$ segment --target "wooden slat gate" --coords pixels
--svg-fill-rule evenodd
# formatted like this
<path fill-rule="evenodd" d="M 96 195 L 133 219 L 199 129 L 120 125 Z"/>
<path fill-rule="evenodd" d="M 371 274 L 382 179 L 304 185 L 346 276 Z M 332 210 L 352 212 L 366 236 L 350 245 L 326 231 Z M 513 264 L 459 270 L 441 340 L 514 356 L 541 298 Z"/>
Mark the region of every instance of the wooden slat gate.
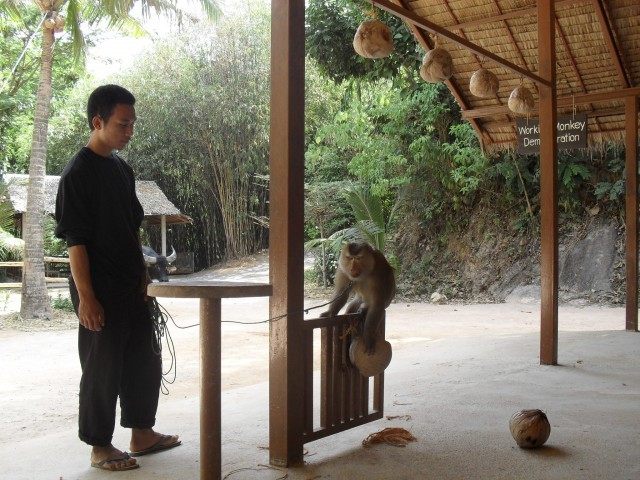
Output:
<path fill-rule="evenodd" d="M 350 326 L 359 323 L 361 317 L 356 314 L 334 316 L 333 318 L 321 318 L 304 321 L 303 333 L 304 337 L 304 415 L 303 444 L 379 419 L 383 417 L 384 389 L 384 372 L 369 378 L 362 376 L 356 368 L 352 366 L 348 360 L 347 343 L 348 339 L 346 334 Z M 317 340 L 317 330 L 321 336 L 319 358 L 320 367 L 319 392 L 314 377 L 314 361 L 318 362 L 318 357 L 314 353 L 314 336 Z"/>

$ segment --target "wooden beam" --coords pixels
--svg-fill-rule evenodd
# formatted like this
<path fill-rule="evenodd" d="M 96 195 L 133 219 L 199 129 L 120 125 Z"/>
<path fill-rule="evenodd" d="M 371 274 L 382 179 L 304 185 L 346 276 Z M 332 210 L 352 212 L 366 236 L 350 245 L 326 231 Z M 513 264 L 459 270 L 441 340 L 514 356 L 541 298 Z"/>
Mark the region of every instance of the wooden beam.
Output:
<path fill-rule="evenodd" d="M 532 16 L 537 14 L 537 7 L 531 7 L 514 11 L 467 22 L 459 23 L 445 27 L 450 31 L 458 31 L 473 27 L 482 26 L 501 21 L 505 21 L 516 18 L 521 18 L 527 16 Z M 556 10 L 561 7 L 569 6 L 573 4 L 589 2 L 593 0 L 559 0 L 555 2 Z"/>
<path fill-rule="evenodd" d="M 629 97 L 626 101 L 625 123 L 626 127 L 626 222 L 626 330 L 638 331 L 638 216 L 639 210 L 638 199 L 638 97 Z"/>
<path fill-rule="evenodd" d="M 609 52 L 609 56 L 612 60 L 620 81 L 620 86 L 625 89 L 631 85 L 624 67 L 624 62 L 615 40 L 614 38 L 615 34 L 610 23 L 607 15 L 605 11 L 605 6 L 602 0 L 593 0 L 593 4 L 603 35 L 603 39 Z"/>
<path fill-rule="evenodd" d="M 583 94 L 587 92 L 581 73 L 576 63 L 573 53 L 570 48 L 567 38 L 561 25 L 559 21 L 556 16 L 555 23 L 556 31 L 569 62 L 569 65 L 578 84 L 579 90 Z"/>
<path fill-rule="evenodd" d="M 539 106 L 540 128 L 541 220 L 541 321 L 540 344 L 540 364 L 556 365 L 558 357 L 558 233 L 557 212 L 558 208 L 557 189 L 557 127 L 555 30 L 554 26 L 555 16 L 552 0 L 538 0 L 538 39 L 539 73 L 547 82 L 540 85 L 540 102 Z"/>
<path fill-rule="evenodd" d="M 423 18 L 411 11 L 387 0 L 375 0 L 375 5 L 380 8 L 400 18 L 406 22 L 417 26 L 459 45 L 472 52 L 491 60 L 509 70 L 513 71 L 519 75 L 532 81 L 539 84 L 544 84 L 548 81 L 524 68 L 518 66 L 483 48 L 459 36 L 452 33 L 445 28 L 439 26 Z"/>
<path fill-rule="evenodd" d="M 286 467 L 303 463 L 303 423 L 304 419 L 303 390 L 304 380 L 303 324 L 303 268 L 304 181 L 305 31 L 305 0 L 272 0 L 270 140 L 270 227 L 269 245 L 270 279 L 274 291 L 269 304 L 270 317 L 274 319 L 270 324 L 269 343 L 269 455 L 271 464 Z"/>
<path fill-rule="evenodd" d="M 576 105 L 583 104 L 605 102 L 613 100 L 623 100 L 628 97 L 635 97 L 640 96 L 640 87 L 634 87 L 612 91 L 587 94 L 582 94 L 573 96 L 561 97 L 557 99 L 557 107 L 564 107 L 570 106 L 575 103 Z M 462 118 L 467 120 L 473 118 L 477 118 L 500 115 L 509 114 L 513 115 L 506 105 L 497 105 L 495 106 L 485 107 L 463 111 Z M 534 116 L 539 112 L 539 105 L 535 105 L 531 115 Z"/>
<path fill-rule="evenodd" d="M 461 109 L 464 110 L 468 108 L 468 104 L 464 96 L 460 91 L 456 83 L 449 79 L 444 82 L 456 100 Z M 432 47 L 424 31 L 413 24 L 409 23 L 408 25 L 414 35 L 425 51 L 430 51 Z M 483 132 L 476 121 L 470 120 L 469 122 L 474 130 L 481 144 L 484 149 Z M 401 7 L 406 9 L 407 7 L 404 0 L 396 0 Z"/>
<path fill-rule="evenodd" d="M 599 118 L 611 116 L 621 116 L 625 114 L 625 107 L 620 108 L 602 109 L 595 109 L 580 113 L 585 113 L 590 117 L 597 117 Z M 483 129 L 494 130 L 498 128 L 515 128 L 516 120 L 505 120 L 503 121 L 486 121 L 481 124 Z M 601 130 L 593 133 L 598 133 L 617 132 L 618 130 Z M 516 138 L 510 143 L 516 143 Z"/>

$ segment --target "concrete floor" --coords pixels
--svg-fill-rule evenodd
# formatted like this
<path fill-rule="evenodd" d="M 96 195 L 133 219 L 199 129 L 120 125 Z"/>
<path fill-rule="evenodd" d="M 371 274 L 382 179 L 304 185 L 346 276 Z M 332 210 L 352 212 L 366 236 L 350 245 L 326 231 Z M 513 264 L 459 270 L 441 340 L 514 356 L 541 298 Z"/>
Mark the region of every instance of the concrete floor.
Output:
<path fill-rule="evenodd" d="M 424 479 L 587 480 L 593 479 L 640 480 L 640 334 L 624 331 L 624 309 L 602 307 L 560 307 L 559 366 L 539 366 L 538 306 L 521 304 L 444 306 L 405 304 L 393 304 L 388 313 L 387 336 L 394 348 L 394 356 L 385 376 L 385 414 L 386 418 L 306 445 L 305 466 L 285 469 L 269 468 L 268 441 L 267 326 L 223 325 L 223 426 L 222 477 L 233 480 L 271 479 L 396 480 Z M 178 363 L 178 379 L 161 399 L 157 429 L 165 433 L 179 433 L 184 445 L 161 454 L 140 458 L 141 469 L 118 474 L 89 468 L 89 449 L 77 440 L 76 425 L 78 368 L 74 331 L 32 332 L 0 331 L 0 351 L 2 355 L 0 441 L 0 478 L 13 480 L 138 479 L 198 479 L 199 459 L 197 329 L 172 330 Z M 509 433 L 508 420 L 514 412 L 535 407 L 546 412 L 553 428 L 545 447 L 533 451 L 518 448 Z M 403 448 L 381 445 L 363 448 L 362 439 L 387 427 L 403 427 L 418 439 Z M 223 318 L 266 315 L 264 300 L 223 302 Z M 197 304 L 168 300 L 164 303 L 182 326 L 197 318 Z M 128 432 L 117 427 L 113 444 L 125 449 L 128 445 Z"/>

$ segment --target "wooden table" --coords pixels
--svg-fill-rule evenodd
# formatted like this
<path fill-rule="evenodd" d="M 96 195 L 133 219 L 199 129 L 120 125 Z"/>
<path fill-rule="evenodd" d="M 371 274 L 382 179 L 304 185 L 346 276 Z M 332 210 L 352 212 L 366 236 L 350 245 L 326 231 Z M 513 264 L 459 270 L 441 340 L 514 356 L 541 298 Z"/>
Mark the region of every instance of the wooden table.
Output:
<path fill-rule="evenodd" d="M 148 295 L 155 297 L 200 298 L 200 347 L 201 365 L 200 370 L 201 380 L 200 431 L 201 442 L 200 451 L 200 479 L 221 480 L 221 474 L 221 298 L 272 296 L 272 286 L 267 284 L 215 281 L 186 281 L 174 280 L 170 282 L 152 283 L 147 288 Z"/>

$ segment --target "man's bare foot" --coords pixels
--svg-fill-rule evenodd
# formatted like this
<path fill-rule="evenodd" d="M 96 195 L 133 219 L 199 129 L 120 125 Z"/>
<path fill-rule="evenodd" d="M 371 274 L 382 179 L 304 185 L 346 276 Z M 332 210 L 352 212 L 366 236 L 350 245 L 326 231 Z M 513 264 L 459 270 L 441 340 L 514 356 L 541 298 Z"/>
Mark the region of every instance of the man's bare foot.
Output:
<path fill-rule="evenodd" d="M 152 429 L 137 429 L 133 428 L 130 445 L 131 455 L 134 456 L 138 456 L 155 453 L 175 447 L 182 444 L 177 435 L 166 435 L 156 432 Z"/>
<path fill-rule="evenodd" d="M 91 460 L 91 466 L 94 467 L 113 471 L 134 469 L 139 467 L 136 459 L 132 458 L 125 452 L 120 451 L 111 445 L 102 447 L 96 446 L 92 447 Z"/>

